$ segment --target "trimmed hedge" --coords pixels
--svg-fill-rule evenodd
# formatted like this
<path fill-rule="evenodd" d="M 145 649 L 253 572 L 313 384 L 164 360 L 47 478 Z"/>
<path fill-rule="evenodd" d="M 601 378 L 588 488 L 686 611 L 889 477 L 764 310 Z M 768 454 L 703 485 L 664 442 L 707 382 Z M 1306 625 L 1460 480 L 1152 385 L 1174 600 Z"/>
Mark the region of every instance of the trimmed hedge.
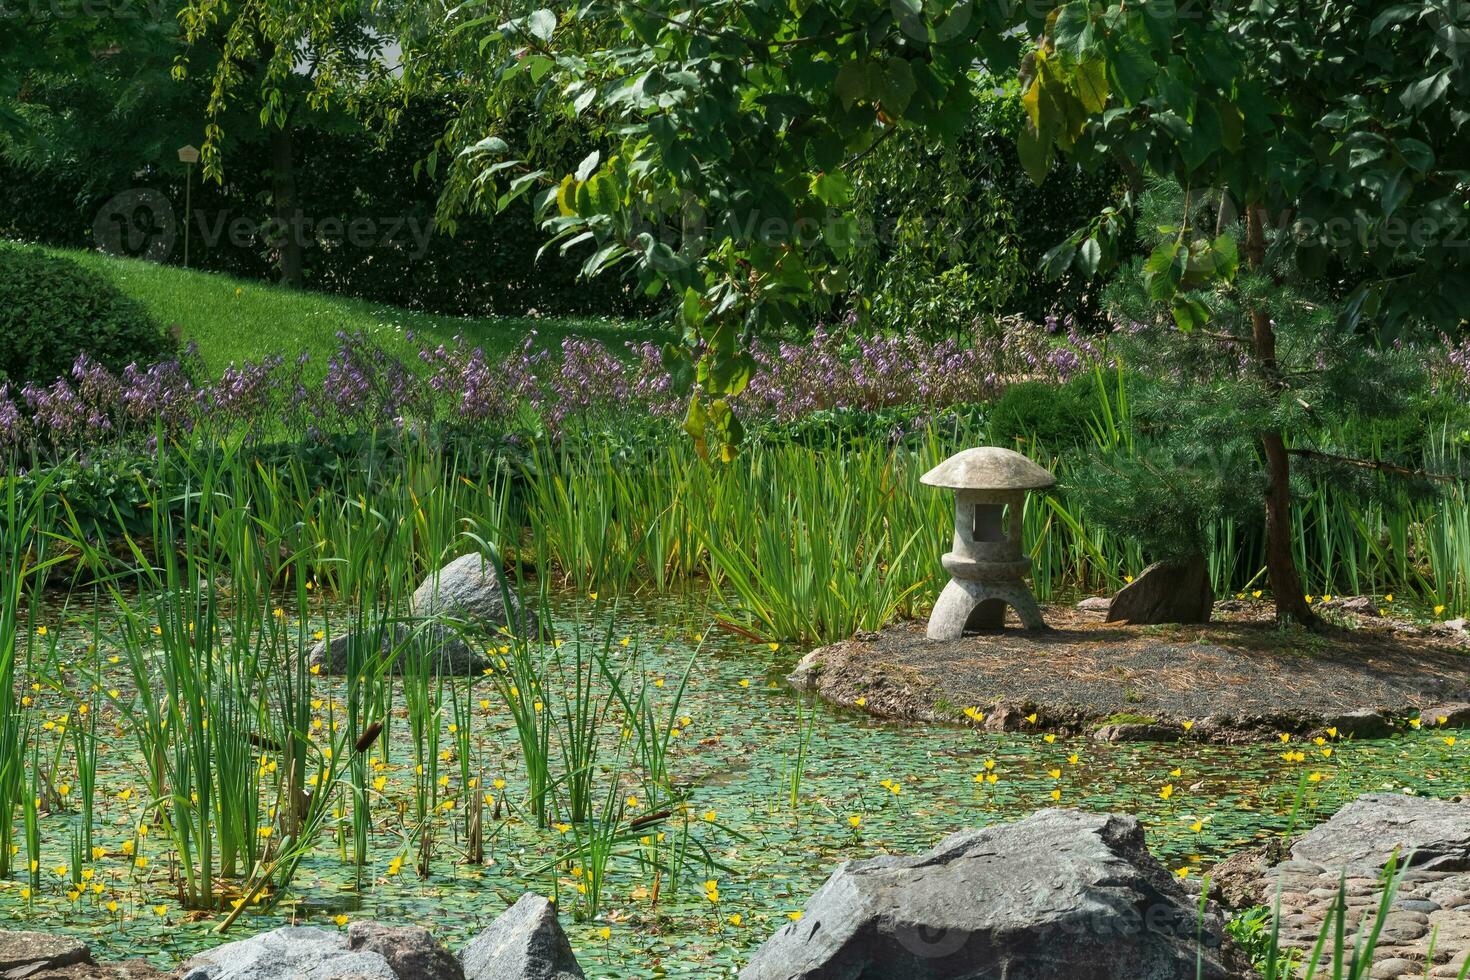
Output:
<path fill-rule="evenodd" d="M 71 261 L 34 250 L 0 246 L 0 380 L 19 386 L 28 383 L 49 384 L 70 371 L 78 355 L 84 352 L 116 372 L 131 362 L 147 364 L 173 357 L 177 344 L 147 313 L 142 306 L 103 278 Z"/>

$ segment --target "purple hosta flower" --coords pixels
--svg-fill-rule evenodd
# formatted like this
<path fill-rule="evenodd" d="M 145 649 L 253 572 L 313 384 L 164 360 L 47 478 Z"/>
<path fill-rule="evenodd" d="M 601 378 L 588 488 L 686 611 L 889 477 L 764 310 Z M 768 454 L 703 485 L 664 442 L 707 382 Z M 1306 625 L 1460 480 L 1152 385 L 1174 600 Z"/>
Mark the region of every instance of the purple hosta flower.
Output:
<path fill-rule="evenodd" d="M 473 421 L 498 420 L 506 418 L 514 410 L 514 401 L 507 388 L 504 376 L 480 347 L 468 348 L 460 337 L 456 337 L 452 348 L 441 344 L 432 350 L 420 351 L 420 359 L 433 370 L 426 382 L 433 396 L 447 406 L 447 411 L 462 419 Z"/>
<path fill-rule="evenodd" d="M 272 355 L 255 362 L 247 362 L 239 366 L 232 363 L 224 370 L 219 381 L 202 393 L 202 398 L 216 416 L 229 417 L 242 422 L 265 417 L 278 403 L 281 383 L 277 372 L 285 362 L 282 356 Z"/>
<path fill-rule="evenodd" d="M 1441 334 L 1441 342 L 1445 351 L 1444 362 L 1446 370 L 1435 373 L 1445 375 L 1444 383 L 1470 391 L 1470 338 L 1461 339 L 1457 342 L 1445 334 Z"/>
<path fill-rule="evenodd" d="M 361 332 L 338 332 L 339 347 L 329 360 L 322 390 L 324 403 L 345 420 L 374 425 L 387 425 L 421 410 L 428 400 L 415 375 L 398 359 L 371 341 Z"/>
<path fill-rule="evenodd" d="M 11 387 L 8 383 L 0 383 L 0 449 L 18 446 L 23 442 L 26 434 L 25 417 L 11 396 Z"/>
<path fill-rule="evenodd" d="M 151 426 L 155 420 L 160 420 L 167 432 L 185 431 L 192 427 L 194 411 L 199 395 L 179 361 L 168 361 L 153 364 L 142 370 L 135 364 L 129 364 L 123 371 L 122 412 L 133 423 Z"/>

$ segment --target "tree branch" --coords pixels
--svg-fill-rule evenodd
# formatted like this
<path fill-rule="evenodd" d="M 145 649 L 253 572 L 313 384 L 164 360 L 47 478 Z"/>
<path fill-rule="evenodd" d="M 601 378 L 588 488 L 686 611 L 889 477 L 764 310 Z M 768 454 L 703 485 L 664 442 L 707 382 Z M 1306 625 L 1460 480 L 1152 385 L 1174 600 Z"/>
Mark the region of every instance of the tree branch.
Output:
<path fill-rule="evenodd" d="M 1463 478 L 1450 474 L 1442 474 L 1400 466 L 1393 464 L 1303 448 L 1293 448 L 1288 450 L 1289 454 L 1307 459 L 1374 470 L 1391 474 L 1445 482 L 1458 482 Z"/>

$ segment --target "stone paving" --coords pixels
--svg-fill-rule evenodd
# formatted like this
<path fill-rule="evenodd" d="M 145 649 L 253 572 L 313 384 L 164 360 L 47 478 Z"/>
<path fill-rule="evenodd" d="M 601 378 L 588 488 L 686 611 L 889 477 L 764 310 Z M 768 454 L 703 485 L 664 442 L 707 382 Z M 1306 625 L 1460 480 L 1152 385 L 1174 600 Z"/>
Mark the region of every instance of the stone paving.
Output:
<path fill-rule="evenodd" d="M 1368 976 L 1375 980 L 1461 978 L 1470 954 L 1470 804 L 1375 793 L 1360 798 L 1291 846 L 1290 855 L 1250 881 L 1232 901 L 1274 905 L 1279 895 L 1281 947 L 1308 959 L 1326 920 L 1333 914 L 1341 890 L 1350 946 L 1360 931 L 1372 930 L 1385 892 L 1385 867 L 1393 853 L 1409 860 L 1382 926 Z M 1222 865 L 1221 871 L 1228 882 L 1232 870 Z"/>

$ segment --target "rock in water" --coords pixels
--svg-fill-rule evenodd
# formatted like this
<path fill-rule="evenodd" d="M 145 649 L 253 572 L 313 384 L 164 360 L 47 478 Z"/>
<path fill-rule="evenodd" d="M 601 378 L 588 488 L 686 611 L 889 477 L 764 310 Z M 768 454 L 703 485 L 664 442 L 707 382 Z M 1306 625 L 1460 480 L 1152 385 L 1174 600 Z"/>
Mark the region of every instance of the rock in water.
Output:
<path fill-rule="evenodd" d="M 475 629 L 490 633 L 505 627 L 517 635 L 535 635 L 539 629 L 535 611 L 523 608 L 518 596 L 504 583 L 500 570 L 477 554 L 467 554 L 456 559 L 425 579 L 414 592 L 411 602 L 414 615 L 423 618 L 441 617 L 462 622 Z"/>
<path fill-rule="evenodd" d="M 844 863 L 811 899 L 802 918 L 784 927 L 759 948 L 740 980 L 960 980 L 1003 977 L 1012 980 L 1193 980 L 1197 975 L 1214 980 L 1245 977 L 1249 972 L 1225 938 L 1217 915 L 1200 913 L 1174 877 L 1146 851 L 1141 825 L 1132 816 L 1087 814 L 1068 810 L 1043 810 L 1021 821 L 954 834 L 929 853 L 914 857 L 882 857 Z"/>
<path fill-rule="evenodd" d="M 440 949 L 437 957 L 426 949 L 434 942 L 423 929 L 395 929 L 362 922 L 347 934 L 313 927 L 284 927 L 201 953 L 185 962 L 178 970 L 180 980 L 399 980 L 462 980 L 462 974 L 448 953 Z M 397 972 L 395 963 L 408 971 Z"/>
<path fill-rule="evenodd" d="M 308 664 L 319 668 L 321 672 L 332 675 L 342 675 L 347 673 L 350 646 L 355 640 L 353 632 L 343 632 L 317 641 L 310 651 Z M 393 655 L 396 650 L 400 650 L 400 660 L 394 662 L 394 672 L 401 673 L 401 649 L 409 642 L 410 632 L 397 624 L 375 632 L 378 638 L 379 648 L 378 656 L 384 660 Z M 373 641 L 370 635 L 366 642 L 370 646 Z"/>
<path fill-rule="evenodd" d="M 1213 606 L 1213 594 L 1210 583 L 1208 567 L 1202 555 L 1188 559 L 1156 562 L 1148 567 L 1112 599 L 1107 618 L 1109 622 L 1123 622 L 1138 625 L 1172 623 L 1209 623 Z"/>
<path fill-rule="evenodd" d="M 584 976 L 558 920 L 555 908 L 542 896 L 527 893 L 460 951 L 459 956 L 466 980 L 583 980 Z"/>
<path fill-rule="evenodd" d="M 1470 806 L 1434 799 L 1391 794 L 1368 794 L 1355 799 L 1329 819 L 1300 838 L 1292 847 L 1292 858 L 1329 868 L 1377 874 L 1395 850 L 1414 867 L 1429 871 L 1470 871 Z"/>

